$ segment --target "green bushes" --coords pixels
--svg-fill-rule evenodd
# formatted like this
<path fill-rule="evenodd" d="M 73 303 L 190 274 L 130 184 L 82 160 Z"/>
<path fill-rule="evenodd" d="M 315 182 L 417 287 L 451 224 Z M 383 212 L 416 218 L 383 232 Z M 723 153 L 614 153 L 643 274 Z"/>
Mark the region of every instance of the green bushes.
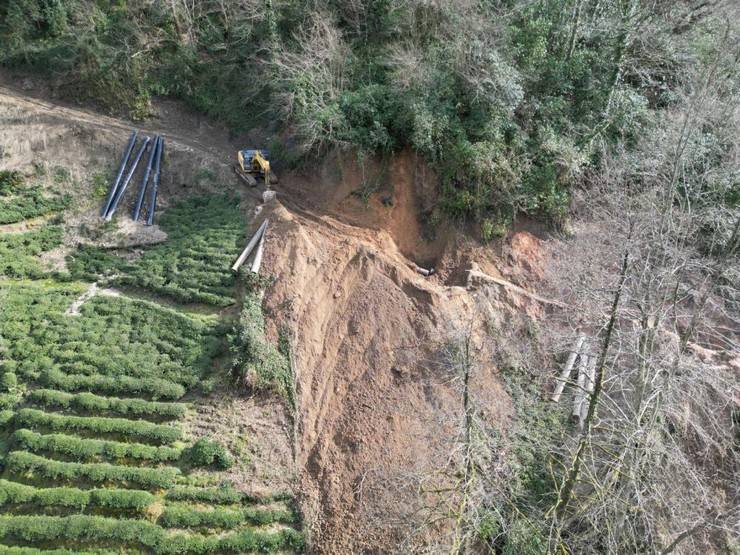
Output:
<path fill-rule="evenodd" d="M 15 278 L 25 278 L 38 279 L 45 276 L 46 272 L 39 263 L 37 256 L 58 246 L 62 243 L 63 232 L 61 228 L 56 226 L 47 226 L 42 228 L 20 233 L 0 234 L 0 275 Z"/>
<path fill-rule="evenodd" d="M 177 448 L 162 446 L 153 446 L 134 443 L 125 443 L 95 439 L 86 439 L 60 434 L 43 435 L 26 429 L 16 430 L 13 437 L 19 448 L 36 453 L 40 452 L 51 453 L 77 461 L 93 461 L 101 458 L 114 461 L 121 461 L 129 459 L 158 463 L 178 461 L 183 450 Z"/>
<path fill-rule="evenodd" d="M 88 279 L 113 276 L 112 282 L 119 285 L 146 289 L 184 303 L 200 302 L 220 306 L 226 306 L 235 302 L 233 296 L 234 276 L 230 270 L 230 266 L 238 255 L 244 239 L 245 220 L 236 200 L 225 196 L 214 195 L 186 200 L 166 211 L 161 217 L 160 225 L 168 234 L 168 241 L 147 250 L 134 262 L 130 263 L 103 250 L 92 247 L 82 247 L 68 259 L 68 266 L 73 276 Z"/>
<path fill-rule="evenodd" d="M 138 490 L 102 489 L 83 490 L 69 487 L 47 488 L 38 488 L 5 480 L 0 480 L 0 506 L 14 504 L 35 504 L 44 507 L 63 507 L 81 510 L 91 507 L 131 511 L 142 513 L 154 502 L 155 498 L 150 492 Z"/>
<path fill-rule="evenodd" d="M 74 431 L 83 433 L 106 434 L 113 434 L 130 439 L 139 439 L 149 443 L 163 445 L 179 440 L 182 436 L 181 429 L 170 426 L 155 424 L 149 422 L 117 418 L 95 417 L 83 417 L 48 413 L 35 409 L 24 408 L 17 412 L 16 418 L 19 425 L 35 429 L 42 429 L 56 431 Z"/>
<path fill-rule="evenodd" d="M 167 506 L 156 522 L 162 526 L 168 528 L 195 528 L 199 527 L 218 528 L 233 528 L 244 522 L 244 518 L 241 511 L 228 510 L 218 508 L 208 511 L 203 511 L 195 510 L 185 507 Z"/>
<path fill-rule="evenodd" d="M 42 516 L 0 516 L 0 536 L 3 540 L 36 544 L 62 540 L 83 544 L 105 545 L 119 548 L 123 546 L 145 548 L 157 555 L 192 554 L 217 554 L 257 552 L 274 552 L 286 549 L 302 550 L 304 543 L 303 535 L 289 528 L 278 532 L 262 532 L 247 530 L 219 537 L 204 537 L 184 534 L 170 535 L 154 524 L 144 521 L 108 518 L 82 515 L 64 517 Z"/>
<path fill-rule="evenodd" d="M 246 522 L 257 525 L 265 525 L 274 523 L 293 524 L 296 516 L 290 511 L 285 510 L 248 508 L 234 510 L 218 508 L 211 510 L 197 510 L 182 506 L 167 506 L 157 521 L 161 526 L 168 528 L 234 528 Z"/>
<path fill-rule="evenodd" d="M 66 391 L 78 391 L 83 390 L 109 394 L 123 394 L 147 396 L 153 399 L 178 399 L 184 395 L 185 389 L 182 385 L 158 378 L 137 378 L 126 376 L 83 375 L 65 374 L 57 370 L 47 370 L 40 378 L 41 383 L 52 388 L 56 388 Z"/>
<path fill-rule="evenodd" d="M 95 297 L 83 304 L 80 317 L 70 318 L 63 313 L 80 291 L 79 285 L 57 286 L 40 285 L 5 288 L 0 309 L 0 317 L 4 318 L 3 335 L 7 341 L 4 370 L 12 370 L 21 378 L 47 380 L 48 387 L 70 391 L 96 391 L 105 394 L 165 399 L 177 399 L 184 393 L 184 389 L 198 382 L 199 374 L 208 368 L 210 360 L 224 348 L 214 321 L 187 315 L 149 303 L 122 298 Z M 58 370 L 77 378 L 64 377 Z"/>
<path fill-rule="evenodd" d="M 266 339 L 264 329 L 264 318 L 262 313 L 260 297 L 255 294 L 247 294 L 244 298 L 243 306 L 239 321 L 233 332 L 229 337 L 231 351 L 233 355 L 232 372 L 238 378 L 246 381 L 257 389 L 270 390 L 287 399 L 292 407 L 293 403 L 293 378 L 289 360 L 273 345 Z"/>
<path fill-rule="evenodd" d="M 205 503 L 220 504 L 231 504 L 240 503 L 244 496 L 239 492 L 230 487 L 204 488 L 186 486 L 184 487 L 178 487 L 167 492 L 165 496 L 167 500 L 176 501 L 196 501 Z"/>
<path fill-rule="evenodd" d="M 81 480 L 93 483 L 114 484 L 120 484 L 126 487 L 141 487 L 147 489 L 154 489 L 169 488 L 173 486 L 177 477 L 180 473 L 179 469 L 171 467 L 157 468 L 144 468 L 114 465 L 106 463 L 91 463 L 87 464 L 56 461 L 26 452 L 12 451 L 6 458 L 6 471 L 19 476 L 31 477 L 36 479 L 41 478 L 57 482 L 77 482 Z"/>
<path fill-rule="evenodd" d="M 53 407 L 88 412 L 118 414 L 126 416 L 163 420 L 176 419 L 182 417 L 186 411 L 186 405 L 181 403 L 171 403 L 151 401 L 140 399 L 124 399 L 112 397 L 103 397 L 87 392 L 74 394 L 61 391 L 46 389 L 39 389 L 31 391 L 26 398 L 37 404 L 47 407 Z"/>
<path fill-rule="evenodd" d="M 184 452 L 185 458 L 194 466 L 200 466 L 204 467 L 213 466 L 224 470 L 230 468 L 233 463 L 231 456 L 226 451 L 224 447 L 218 443 L 205 438 L 201 438 L 191 447 Z"/>
<path fill-rule="evenodd" d="M 8 198 L 3 198 L 0 195 L 0 224 L 7 224 L 19 222 L 24 220 L 41 216 L 54 212 L 62 210 L 68 206 L 70 202 L 70 196 L 52 197 L 48 197 L 44 196 L 38 187 L 15 190 L 14 194 Z"/>
<path fill-rule="evenodd" d="M 7 196 L 13 193 L 22 187 L 24 180 L 20 172 L 11 170 L 0 170 L 0 196 Z"/>
<path fill-rule="evenodd" d="M 0 378 L 0 389 L 5 392 L 12 392 L 17 388 L 18 384 L 17 376 L 12 372 L 4 372 Z"/>
<path fill-rule="evenodd" d="M 139 546 L 153 548 L 164 538 L 161 528 L 146 521 L 115 519 L 93 516 L 75 515 L 66 517 L 46 516 L 0 516 L 0 536 L 3 540 L 34 544 L 52 541 L 67 540 L 83 543 L 102 543 L 110 545 L 134 547 Z"/>

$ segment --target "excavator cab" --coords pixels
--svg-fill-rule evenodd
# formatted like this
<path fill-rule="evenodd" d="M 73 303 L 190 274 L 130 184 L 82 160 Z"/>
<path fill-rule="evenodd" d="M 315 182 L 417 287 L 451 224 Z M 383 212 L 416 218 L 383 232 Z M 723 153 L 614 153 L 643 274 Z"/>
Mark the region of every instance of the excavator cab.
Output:
<path fill-rule="evenodd" d="M 268 150 L 263 149 L 244 149 L 237 152 L 238 165 L 235 168 L 236 173 L 246 182 L 251 186 L 256 186 L 257 182 L 256 177 L 262 177 L 267 186 L 277 181 L 276 177 L 271 173 Z"/>

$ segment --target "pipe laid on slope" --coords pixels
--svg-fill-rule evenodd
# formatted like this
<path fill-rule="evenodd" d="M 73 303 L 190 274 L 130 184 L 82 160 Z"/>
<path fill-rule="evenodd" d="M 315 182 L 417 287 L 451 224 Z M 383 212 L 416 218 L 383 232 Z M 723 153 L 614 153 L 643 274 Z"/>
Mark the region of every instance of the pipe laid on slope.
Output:
<path fill-rule="evenodd" d="M 248 243 L 232 267 L 232 271 L 236 272 L 250 254 L 262 237 L 266 229 L 269 220 L 267 218 L 260 226 Z"/>
<path fill-rule="evenodd" d="M 153 220 L 156 204 L 157 193 L 161 172 L 161 164 L 164 147 L 164 137 L 160 135 L 157 147 L 157 152 L 155 162 L 155 169 L 149 202 L 147 224 L 149 226 L 153 224 Z"/>
<path fill-rule="evenodd" d="M 151 150 L 144 176 L 141 181 L 138 190 L 136 203 L 132 214 L 132 218 L 134 221 L 138 221 L 142 206 L 147 186 L 154 160 L 157 154 L 160 137 L 158 134 L 154 140 L 154 145 Z"/>
<path fill-rule="evenodd" d="M 267 226 L 265 226 L 265 229 L 262 234 L 251 268 L 252 273 L 258 274 L 260 269 L 262 260 Z"/>
<path fill-rule="evenodd" d="M 125 169 L 136 141 L 137 135 L 138 134 L 136 130 L 132 130 L 128 144 L 121 161 L 116 177 L 112 184 L 101 212 L 101 217 L 105 217 L 110 207 L 115 194 L 118 188 L 120 181 Z"/>
<path fill-rule="evenodd" d="M 143 142 L 130 168 L 126 178 L 120 186 L 116 194 L 112 204 L 108 212 L 105 217 L 105 221 L 110 221 L 112 218 L 125 192 L 128 185 L 131 180 L 144 153 L 150 141 L 150 137 L 144 137 Z"/>

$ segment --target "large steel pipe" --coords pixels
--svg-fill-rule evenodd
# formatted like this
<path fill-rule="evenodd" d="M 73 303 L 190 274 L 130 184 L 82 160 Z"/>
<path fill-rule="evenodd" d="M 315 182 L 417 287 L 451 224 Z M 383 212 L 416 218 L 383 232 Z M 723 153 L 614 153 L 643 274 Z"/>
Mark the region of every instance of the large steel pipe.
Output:
<path fill-rule="evenodd" d="M 123 156 L 115 179 L 111 187 L 101 212 L 101 217 L 105 217 L 107 215 L 125 169 L 136 141 L 137 135 L 137 130 L 132 130 L 128 144 Z"/>
<path fill-rule="evenodd" d="M 144 140 L 133 162 L 125 179 L 117 191 L 109 211 L 108 212 L 105 217 L 106 221 L 110 221 L 112 218 L 123 196 L 128 185 L 131 180 L 142 157 L 150 141 L 150 137 L 144 137 Z"/>
<path fill-rule="evenodd" d="M 152 225 L 156 205 L 156 201 L 161 171 L 161 163 L 163 155 L 164 145 L 164 138 L 160 135 L 157 147 L 157 152 L 155 160 L 155 168 L 152 186 L 149 200 L 147 225 Z"/>
<path fill-rule="evenodd" d="M 158 134 L 154 140 L 154 145 L 151 149 L 150 154 L 144 175 L 139 186 L 136 203 L 132 214 L 132 218 L 134 221 L 138 221 L 142 206 L 146 189 L 153 165 L 154 160 L 157 154 L 160 137 Z"/>

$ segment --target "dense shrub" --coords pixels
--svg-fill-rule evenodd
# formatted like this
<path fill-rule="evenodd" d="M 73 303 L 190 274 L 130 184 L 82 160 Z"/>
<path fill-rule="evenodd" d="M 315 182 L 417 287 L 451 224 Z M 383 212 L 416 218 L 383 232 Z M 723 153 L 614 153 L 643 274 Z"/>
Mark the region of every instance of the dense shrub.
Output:
<path fill-rule="evenodd" d="M 220 537 L 205 537 L 184 534 L 170 535 L 161 528 L 147 521 L 104 518 L 94 516 L 76 515 L 65 517 L 39 516 L 0 516 L 0 538 L 4 540 L 17 541 L 33 544 L 41 544 L 51 541 L 66 540 L 83 544 L 105 545 L 118 548 L 122 546 L 146 548 L 157 555 L 194 554 L 224 554 L 252 552 L 274 552 L 287 549 L 301 550 L 304 545 L 303 535 L 289 528 L 275 532 L 262 532 L 249 529 Z"/>
<path fill-rule="evenodd" d="M 76 461 L 94 461 L 101 458 L 113 461 L 131 459 L 154 462 L 167 462 L 176 461 L 180 458 L 182 450 L 177 448 L 162 446 L 153 446 L 136 443 L 125 443 L 95 439 L 86 439 L 60 434 L 43 435 L 26 429 L 19 429 L 14 432 L 14 440 L 20 449 L 38 453 L 50 453 L 63 456 Z"/>
<path fill-rule="evenodd" d="M 260 296 L 256 294 L 249 294 L 244 297 L 243 306 L 239 321 L 234 330 L 229 336 L 230 348 L 233 355 L 232 372 L 239 379 L 245 381 L 257 389 L 270 390 L 286 398 L 292 406 L 293 402 L 293 378 L 289 360 L 265 337 L 264 324 Z"/>
<path fill-rule="evenodd" d="M 4 372 L 0 378 L 0 388 L 5 392 L 11 392 L 17 388 L 18 383 L 17 376 L 12 372 Z"/>
<path fill-rule="evenodd" d="M 71 431 L 95 434 L 110 434 L 120 436 L 127 439 L 139 439 L 154 444 L 167 444 L 181 439 L 182 433 L 179 428 L 142 421 L 119 418 L 95 417 L 86 417 L 48 413 L 36 409 L 24 408 L 17 413 L 16 420 L 19 426 L 24 426 L 34 429 L 40 429 L 56 431 Z"/>
<path fill-rule="evenodd" d="M 50 388 L 72 391 L 93 391 L 107 394 L 176 399 L 184 393 L 184 389 L 198 382 L 199 375 L 209 367 L 209 361 L 224 347 L 212 320 L 191 316 L 149 303 L 125 298 L 94 297 L 83 305 L 80 316 L 73 318 L 64 315 L 64 311 L 81 291 L 79 284 L 59 285 L 38 284 L 11 287 L 5 290 L 0 308 L 0 317 L 4 318 L 3 335 L 7 341 L 4 370 L 12 370 L 22 378 L 36 379 L 51 370 L 45 377 Z M 64 377 L 58 370 L 77 377 Z"/>
<path fill-rule="evenodd" d="M 233 463 L 233 460 L 222 445 L 206 438 L 201 438 L 194 443 L 184 454 L 189 463 L 195 466 L 204 466 L 202 467 L 215 466 L 221 469 L 229 469 Z"/>
<path fill-rule="evenodd" d="M 65 374 L 57 370 L 48 370 L 40 376 L 41 383 L 51 388 L 56 388 L 66 391 L 78 391 L 83 390 L 109 394 L 130 394 L 146 396 L 155 399 L 161 398 L 172 399 L 178 399 L 184 395 L 185 389 L 182 385 L 158 378 L 138 378 L 126 376 L 85 375 Z"/>
<path fill-rule="evenodd" d="M 211 510 L 199 510 L 184 506 L 167 506 L 157 521 L 161 526 L 168 528 L 233 528 L 245 523 L 249 523 L 257 525 L 265 525 L 274 523 L 293 524 L 296 516 L 290 511 L 278 509 L 260 509 L 251 507 L 233 510 L 229 509 L 216 508 Z"/>
<path fill-rule="evenodd" d="M 0 170 L 0 196 L 7 196 L 12 194 L 22 187 L 24 180 L 20 172 L 13 170 Z"/>
<path fill-rule="evenodd" d="M 176 419 L 182 417 L 186 411 L 186 405 L 181 403 L 175 403 L 148 401 L 141 399 L 130 399 L 98 396 L 88 392 L 74 394 L 61 391 L 46 389 L 39 389 L 31 391 L 26 398 L 37 404 L 47 407 L 55 407 L 99 414 L 110 413 L 124 416 L 139 417 L 160 420 Z"/>
<path fill-rule="evenodd" d="M 19 504 L 34 504 L 43 507 L 64 507 L 82 510 L 88 507 L 98 507 L 116 510 L 130 510 L 142 513 L 156 499 L 151 493 L 139 490 L 105 489 L 99 489 L 85 490 L 67 487 L 47 488 L 38 488 L 5 480 L 0 480 L 0 505 Z"/>
<path fill-rule="evenodd" d="M 170 488 L 174 485 L 179 469 L 171 467 L 155 468 L 142 468 L 102 463 L 85 463 L 63 462 L 49 459 L 26 452 L 18 451 L 11 451 L 5 461 L 6 471 L 14 475 L 36 479 L 41 478 L 55 482 L 76 483 L 80 481 L 85 481 L 94 483 L 115 484 L 131 487 L 137 486 L 148 489 Z"/>
<path fill-rule="evenodd" d="M 167 492 L 165 496 L 167 500 L 176 501 L 195 501 L 216 504 L 231 504 L 240 503 L 244 496 L 239 492 L 230 487 L 207 488 L 203 488 L 188 486 L 181 486 L 173 489 Z"/>
<path fill-rule="evenodd" d="M 21 189 L 16 191 L 12 196 L 5 198 L 0 197 L 0 224 L 7 224 L 19 222 L 24 220 L 41 216 L 64 209 L 70 204 L 70 196 L 47 197 L 43 195 L 39 187 Z"/>
<path fill-rule="evenodd" d="M 47 226 L 39 229 L 20 233 L 0 234 L 0 275 L 16 278 L 26 278 L 37 279 L 43 277 L 48 273 L 41 266 L 38 260 L 39 255 L 60 245 L 62 241 L 63 233 L 62 228 L 55 226 Z"/>

